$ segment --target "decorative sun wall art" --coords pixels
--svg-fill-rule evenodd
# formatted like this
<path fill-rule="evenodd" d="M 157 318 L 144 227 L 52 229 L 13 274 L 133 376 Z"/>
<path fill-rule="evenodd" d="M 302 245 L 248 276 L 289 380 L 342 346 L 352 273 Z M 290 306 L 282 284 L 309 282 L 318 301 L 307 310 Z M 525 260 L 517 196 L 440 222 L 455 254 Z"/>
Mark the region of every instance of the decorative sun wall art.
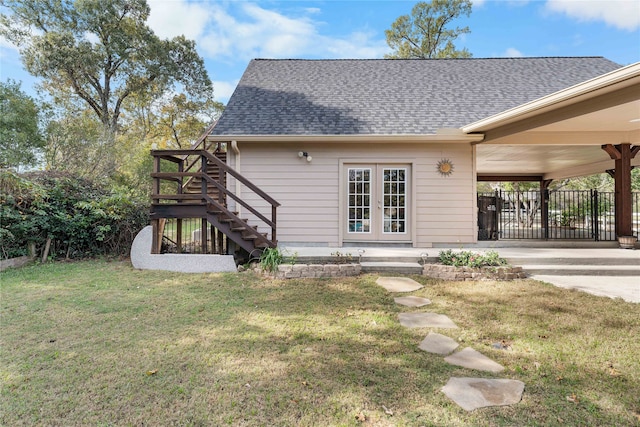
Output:
<path fill-rule="evenodd" d="M 443 159 L 438 162 L 437 167 L 438 172 L 443 176 L 448 176 L 452 174 L 453 172 L 454 167 L 452 162 L 448 159 Z"/>

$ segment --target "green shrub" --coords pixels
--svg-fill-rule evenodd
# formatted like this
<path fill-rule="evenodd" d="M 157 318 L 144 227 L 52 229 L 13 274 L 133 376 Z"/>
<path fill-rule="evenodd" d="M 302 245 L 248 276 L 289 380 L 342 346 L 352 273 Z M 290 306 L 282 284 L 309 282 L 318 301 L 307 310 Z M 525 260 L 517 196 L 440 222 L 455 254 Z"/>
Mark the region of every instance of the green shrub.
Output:
<path fill-rule="evenodd" d="M 112 188 L 70 175 L 53 172 L 42 172 L 19 175 L 12 171 L 0 171 L 0 257 L 7 258 L 27 254 L 29 244 L 33 244 L 40 251 L 47 240 L 51 239 L 50 254 L 51 258 L 82 258 L 100 255 L 128 255 L 132 241 L 139 230 L 148 224 L 148 205 L 123 188 Z"/>
<path fill-rule="evenodd" d="M 262 252 L 260 259 L 260 265 L 262 269 L 267 271 L 274 272 L 278 269 L 278 267 L 283 261 L 283 256 L 278 248 L 267 248 Z"/>
<path fill-rule="evenodd" d="M 461 251 L 455 252 L 450 249 L 439 252 L 439 260 L 442 264 L 460 267 L 463 266 L 476 268 L 486 266 L 500 266 L 508 264 L 505 259 L 500 257 L 498 253 L 494 251 L 490 251 L 485 253 L 477 253 L 469 251 Z"/>

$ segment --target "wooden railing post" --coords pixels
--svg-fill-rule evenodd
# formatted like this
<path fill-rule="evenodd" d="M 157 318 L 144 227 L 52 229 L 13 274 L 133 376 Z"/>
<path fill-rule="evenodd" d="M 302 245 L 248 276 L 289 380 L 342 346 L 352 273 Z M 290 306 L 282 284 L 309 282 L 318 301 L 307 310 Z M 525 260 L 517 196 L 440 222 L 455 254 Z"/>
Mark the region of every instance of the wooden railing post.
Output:
<path fill-rule="evenodd" d="M 154 178 L 153 186 L 152 191 L 152 196 L 155 196 L 160 194 L 160 178 Z M 154 172 L 159 173 L 161 172 L 161 158 L 157 156 L 154 156 Z M 160 200 L 154 198 L 152 202 L 156 203 Z"/>
<path fill-rule="evenodd" d="M 271 229 L 272 231 L 272 241 L 276 246 L 277 244 L 277 235 L 276 237 L 277 220 L 276 216 L 277 214 L 277 210 L 276 206 L 272 205 L 272 212 L 271 216 L 273 225 Z"/>
<path fill-rule="evenodd" d="M 203 196 L 207 195 L 207 182 L 205 178 L 207 174 L 207 168 L 208 164 L 207 161 L 207 157 L 204 155 L 202 155 L 201 158 L 202 165 L 201 166 L 202 179 L 201 180 L 201 192 Z"/>

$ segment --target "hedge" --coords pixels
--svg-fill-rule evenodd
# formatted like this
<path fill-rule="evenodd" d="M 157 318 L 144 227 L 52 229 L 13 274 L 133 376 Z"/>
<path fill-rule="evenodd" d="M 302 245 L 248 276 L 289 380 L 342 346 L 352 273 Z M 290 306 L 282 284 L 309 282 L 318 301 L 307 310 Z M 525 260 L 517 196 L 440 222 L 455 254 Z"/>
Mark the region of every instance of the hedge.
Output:
<path fill-rule="evenodd" d="M 0 258 L 10 258 L 28 254 L 30 244 L 34 246 L 39 257 L 45 251 L 51 258 L 83 258 L 101 255 L 114 256 L 128 256 L 133 239 L 139 230 L 148 224 L 148 203 L 135 197 L 128 189 L 100 184 L 64 173 L 52 172 L 40 172 L 21 174 L 3 169 L 0 173 Z"/>

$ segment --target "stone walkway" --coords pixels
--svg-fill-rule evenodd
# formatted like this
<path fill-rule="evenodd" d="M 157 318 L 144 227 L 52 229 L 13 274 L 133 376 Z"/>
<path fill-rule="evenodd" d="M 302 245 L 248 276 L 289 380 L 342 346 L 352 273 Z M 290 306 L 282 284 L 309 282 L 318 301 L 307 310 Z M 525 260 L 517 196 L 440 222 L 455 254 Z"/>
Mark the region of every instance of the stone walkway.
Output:
<path fill-rule="evenodd" d="M 525 384 L 517 380 L 456 377 L 452 377 L 442 389 L 443 393 L 465 410 L 470 411 L 483 407 L 509 405 L 518 403 L 521 399 Z M 419 345 L 420 349 L 430 353 L 441 355 L 447 363 L 465 368 L 495 373 L 503 371 L 504 367 L 481 353 L 469 347 L 455 352 L 459 345 L 456 341 L 451 338 L 431 331 Z M 458 328 L 448 316 L 436 313 L 399 313 L 399 321 L 403 326 L 413 328 L 441 328 L 445 329 Z M 381 277 L 375 282 L 390 292 L 399 293 L 412 292 L 424 287 L 417 282 L 409 278 Z M 421 307 L 431 303 L 429 299 L 413 296 L 395 297 L 395 303 L 409 307 Z"/>

